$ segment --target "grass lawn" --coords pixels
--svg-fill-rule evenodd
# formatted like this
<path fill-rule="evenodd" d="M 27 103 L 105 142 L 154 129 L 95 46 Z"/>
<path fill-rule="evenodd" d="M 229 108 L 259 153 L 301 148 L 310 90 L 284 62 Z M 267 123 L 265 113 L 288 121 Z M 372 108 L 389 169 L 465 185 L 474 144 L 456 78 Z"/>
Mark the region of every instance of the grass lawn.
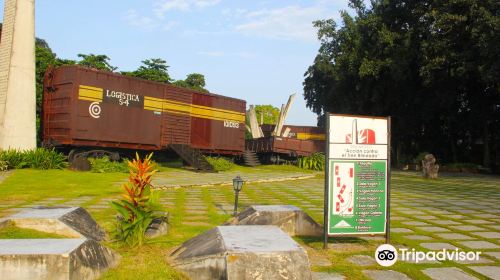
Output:
<path fill-rule="evenodd" d="M 420 245 L 424 242 L 445 242 L 470 251 L 459 241 L 441 237 L 442 232 L 429 232 L 417 222 L 423 222 L 435 227 L 440 227 L 449 233 L 459 233 L 498 245 L 498 239 L 477 236 L 474 232 L 455 229 L 455 225 L 474 225 L 484 232 L 498 232 L 500 207 L 498 203 L 500 186 L 500 179 L 493 177 L 446 177 L 433 181 L 425 180 L 413 173 L 393 172 L 392 185 L 392 228 L 405 228 L 412 233 L 395 232 L 390 235 L 392 245 L 428 250 Z M 231 217 L 234 197 L 231 185 L 206 187 L 173 188 L 162 191 L 162 203 L 171 216 L 169 235 L 154 239 L 141 248 L 131 249 L 120 247 L 112 243 L 106 244 L 122 254 L 120 265 L 105 274 L 103 279 L 183 279 L 182 275 L 170 266 L 167 257 L 171 250 L 188 239 L 224 222 Z M 20 210 L 19 208 L 40 205 L 79 205 L 87 209 L 108 233 L 112 232 L 115 212 L 109 206 L 109 201 L 118 198 L 122 190 L 121 186 L 128 176 L 124 173 L 93 173 L 64 170 L 41 171 L 25 169 L 16 171 L 0 184 L 0 217 Z M 323 190 L 323 177 L 319 175 L 310 179 L 246 184 L 240 194 L 240 209 L 251 204 L 291 204 L 301 208 L 322 224 Z M 333 248 L 323 251 L 321 238 L 303 238 L 296 238 L 308 251 L 313 271 L 338 272 L 350 279 L 368 279 L 361 271 L 367 269 L 385 269 L 375 264 L 362 267 L 348 261 L 349 257 L 355 255 L 372 255 L 376 247 L 385 241 L 374 238 L 338 238 L 329 240 Z M 456 267 L 480 279 L 487 279 L 468 267 L 471 265 L 452 262 L 433 264 L 413 264 L 399 261 L 389 269 L 401 272 L 414 279 L 430 279 L 421 271 L 427 268 L 449 266 Z M 303 171 L 292 166 L 264 166 L 257 168 L 237 167 L 236 171 L 242 175 L 261 174 L 265 176 L 278 173 L 285 174 Z M 162 167 L 158 176 L 171 178 L 182 173 L 176 168 Z M 408 235 L 426 235 L 431 241 L 407 239 Z M 203 182 L 203 174 L 192 173 L 193 181 Z M 499 261 L 493 257 L 485 256 L 490 265 L 500 265 Z M 500 249 L 484 249 L 485 252 L 498 252 Z M 229 181 L 235 170 L 220 175 L 227 174 Z"/>

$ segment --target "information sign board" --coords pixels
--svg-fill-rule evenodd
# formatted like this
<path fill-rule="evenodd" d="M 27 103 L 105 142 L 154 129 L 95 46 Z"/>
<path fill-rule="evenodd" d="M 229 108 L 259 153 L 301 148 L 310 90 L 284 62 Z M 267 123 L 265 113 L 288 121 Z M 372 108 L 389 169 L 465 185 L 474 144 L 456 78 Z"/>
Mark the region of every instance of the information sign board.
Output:
<path fill-rule="evenodd" d="M 386 118 L 340 115 L 328 115 L 327 132 L 328 140 L 327 145 L 325 195 L 325 237 L 335 235 L 388 234 L 388 224 L 390 161 L 390 119 Z"/>

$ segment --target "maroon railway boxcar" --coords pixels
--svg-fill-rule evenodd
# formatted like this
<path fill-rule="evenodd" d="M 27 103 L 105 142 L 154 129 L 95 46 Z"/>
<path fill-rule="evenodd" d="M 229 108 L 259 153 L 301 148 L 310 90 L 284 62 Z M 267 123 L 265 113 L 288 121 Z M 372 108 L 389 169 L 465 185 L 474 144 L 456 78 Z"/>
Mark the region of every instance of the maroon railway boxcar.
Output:
<path fill-rule="evenodd" d="M 324 128 L 315 126 L 305 126 L 287 125 L 283 125 L 282 133 L 288 129 L 289 129 L 289 134 L 285 137 L 294 139 L 305 140 L 314 140 L 325 141 L 325 133 Z M 275 128 L 275 125 L 266 124 L 261 126 L 261 128 L 265 137 L 273 136 L 271 135 Z"/>
<path fill-rule="evenodd" d="M 64 66 L 47 71 L 44 82 L 43 121 L 43 145 L 69 149 L 100 150 L 111 149 L 115 150 L 126 149 L 159 151 L 171 148 L 192 165 L 199 163 L 200 154 L 212 154 L 241 155 L 244 149 L 245 111 L 246 101 L 209 93 L 203 93 L 170 85 L 77 66 Z"/>
<path fill-rule="evenodd" d="M 264 162 L 278 163 L 282 159 L 294 159 L 299 156 L 309 156 L 315 153 L 325 151 L 325 136 L 324 129 L 319 127 L 284 125 L 282 129 L 282 136 L 279 137 L 271 135 L 275 128 L 275 125 L 261 125 L 261 127 L 264 137 L 255 139 L 246 139 L 246 150 L 247 150 L 257 153 Z M 283 135 L 283 131 L 289 131 Z"/>

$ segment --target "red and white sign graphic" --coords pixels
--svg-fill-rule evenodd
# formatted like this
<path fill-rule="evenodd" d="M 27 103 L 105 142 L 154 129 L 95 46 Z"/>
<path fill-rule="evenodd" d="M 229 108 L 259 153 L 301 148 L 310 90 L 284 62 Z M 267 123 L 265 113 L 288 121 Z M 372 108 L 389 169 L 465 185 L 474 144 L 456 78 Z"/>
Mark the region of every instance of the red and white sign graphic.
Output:
<path fill-rule="evenodd" d="M 357 144 L 374 144 L 376 143 L 375 138 L 375 131 L 371 129 L 362 129 L 358 131 L 358 135 Z M 349 144 L 353 143 L 352 138 L 352 134 L 347 134 L 346 137 L 346 143 Z"/>
<path fill-rule="evenodd" d="M 333 188 L 333 204 L 335 206 L 332 210 L 334 215 L 347 216 L 353 215 L 354 201 L 354 163 L 335 163 L 334 168 L 335 171 L 334 174 L 333 182 L 337 182 Z"/>
<path fill-rule="evenodd" d="M 367 159 L 371 160 L 380 159 L 387 159 L 387 120 L 378 118 L 368 118 L 344 116 L 339 116 L 331 115 L 330 122 L 335 129 L 330 130 L 330 151 L 329 158 L 334 159 Z"/>

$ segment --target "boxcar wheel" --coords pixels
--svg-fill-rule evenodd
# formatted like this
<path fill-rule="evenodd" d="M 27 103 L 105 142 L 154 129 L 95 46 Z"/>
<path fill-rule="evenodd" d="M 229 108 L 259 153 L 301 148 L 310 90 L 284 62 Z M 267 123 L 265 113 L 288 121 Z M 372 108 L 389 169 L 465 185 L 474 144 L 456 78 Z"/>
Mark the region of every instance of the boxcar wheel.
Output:
<path fill-rule="evenodd" d="M 76 149 L 71 149 L 69 153 L 68 154 L 67 159 L 68 157 L 68 162 L 71 164 L 75 158 L 75 155 L 79 153 L 80 152 L 81 152 L 80 150 Z"/>

